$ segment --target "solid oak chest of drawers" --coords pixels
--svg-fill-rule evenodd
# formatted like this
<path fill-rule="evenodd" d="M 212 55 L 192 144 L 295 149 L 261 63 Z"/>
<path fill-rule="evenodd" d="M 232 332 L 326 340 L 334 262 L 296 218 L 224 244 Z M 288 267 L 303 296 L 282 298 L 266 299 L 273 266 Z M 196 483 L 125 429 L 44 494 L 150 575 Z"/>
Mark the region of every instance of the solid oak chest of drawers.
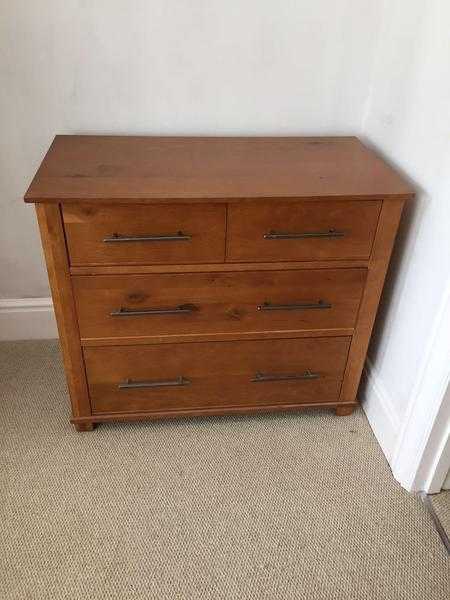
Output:
<path fill-rule="evenodd" d="M 36 205 L 56 314 L 72 408 L 72 421 L 78 430 L 91 430 L 97 422 L 322 407 L 334 408 L 339 415 L 350 414 L 356 405 L 358 386 L 388 264 L 404 202 L 413 195 L 410 187 L 390 168 L 355 138 L 207 138 L 88 136 L 56 136 L 24 199 Z"/>

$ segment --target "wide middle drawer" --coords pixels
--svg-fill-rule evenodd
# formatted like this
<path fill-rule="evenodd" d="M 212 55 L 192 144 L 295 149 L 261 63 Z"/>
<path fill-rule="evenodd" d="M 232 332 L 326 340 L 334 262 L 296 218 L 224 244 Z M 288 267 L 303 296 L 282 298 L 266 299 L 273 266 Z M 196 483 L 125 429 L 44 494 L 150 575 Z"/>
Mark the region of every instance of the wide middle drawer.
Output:
<path fill-rule="evenodd" d="M 339 329 L 354 326 L 367 272 L 361 268 L 331 269 L 205 273 L 174 273 L 139 275 L 116 275 L 74 276 L 72 279 L 82 339 L 141 337 L 252 332 L 264 332 Z"/>

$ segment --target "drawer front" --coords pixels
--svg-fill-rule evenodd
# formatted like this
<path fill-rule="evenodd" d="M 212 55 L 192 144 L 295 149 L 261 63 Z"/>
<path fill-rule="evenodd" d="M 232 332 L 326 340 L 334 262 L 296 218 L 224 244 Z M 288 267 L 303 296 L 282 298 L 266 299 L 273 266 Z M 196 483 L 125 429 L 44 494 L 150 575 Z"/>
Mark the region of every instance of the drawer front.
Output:
<path fill-rule="evenodd" d="M 72 278 L 82 339 L 208 334 L 251 332 L 353 328 L 366 278 L 366 269 L 347 269 L 206 273 L 131 275 L 77 276 Z"/>
<path fill-rule="evenodd" d="M 224 205 L 166 205 L 148 206 L 144 205 L 120 206 L 64 205 L 63 210 L 63 218 L 71 265 L 168 264 L 222 262 L 224 258 L 226 209 Z"/>
<path fill-rule="evenodd" d="M 174 411 L 187 409 L 256 406 L 297 405 L 312 403 L 337 402 L 350 342 L 350 337 L 329 338 L 168 344 L 144 346 L 99 347 L 85 348 L 84 354 L 93 413 L 156 411 Z"/>
<path fill-rule="evenodd" d="M 293 201 L 268 204 L 243 203 L 229 206 L 228 221 L 227 261 L 284 261 L 338 259 L 369 259 L 382 201 Z"/>

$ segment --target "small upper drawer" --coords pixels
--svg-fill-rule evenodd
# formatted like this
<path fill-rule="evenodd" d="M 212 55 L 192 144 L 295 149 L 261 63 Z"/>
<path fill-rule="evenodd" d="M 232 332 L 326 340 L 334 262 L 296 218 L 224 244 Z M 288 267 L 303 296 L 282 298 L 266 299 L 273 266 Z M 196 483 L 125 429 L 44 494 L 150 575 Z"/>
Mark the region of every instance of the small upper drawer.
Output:
<path fill-rule="evenodd" d="M 382 201 L 337 201 L 300 201 L 261 203 L 246 202 L 230 205 L 228 211 L 227 260 L 232 262 L 247 261 L 285 261 L 339 259 L 365 259 L 369 258 Z"/>
<path fill-rule="evenodd" d="M 158 264 L 199 263 L 220 262 L 224 261 L 226 207 L 222 205 L 134 205 L 130 206 L 86 205 L 63 205 L 63 217 L 71 265 Z"/>

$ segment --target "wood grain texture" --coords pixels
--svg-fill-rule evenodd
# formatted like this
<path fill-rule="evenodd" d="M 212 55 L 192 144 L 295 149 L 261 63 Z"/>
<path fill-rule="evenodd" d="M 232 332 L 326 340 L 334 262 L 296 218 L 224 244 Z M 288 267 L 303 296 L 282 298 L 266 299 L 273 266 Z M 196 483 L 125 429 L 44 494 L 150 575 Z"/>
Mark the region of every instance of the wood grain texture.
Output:
<path fill-rule="evenodd" d="M 369 265 L 369 260 L 333 260 L 325 261 L 318 260 L 314 261 L 259 262 L 243 263 L 227 263 L 164 265 L 131 265 L 83 266 L 71 266 L 70 271 L 72 275 L 104 275 L 160 273 L 186 273 L 219 272 L 244 271 L 270 271 L 287 270 L 310 269 L 334 269 L 365 268 Z"/>
<path fill-rule="evenodd" d="M 122 264 L 132 264 L 219 262 L 224 260 L 225 245 L 226 205 L 210 205 L 192 206 L 188 205 L 152 206 L 117 206 L 84 204 L 63 207 L 63 217 L 71 265 Z M 184 241 L 150 241 L 106 242 L 103 240 L 116 234 L 130 236 L 163 235 L 175 235 L 179 232 L 189 235 L 191 239 Z"/>
<path fill-rule="evenodd" d="M 348 405 L 343 404 L 339 405 L 334 402 L 316 402 L 314 403 L 292 404 L 278 403 L 274 405 L 235 406 L 215 408 L 187 409 L 183 410 L 177 409 L 176 411 L 166 410 L 146 412 L 110 413 L 95 414 L 89 417 L 70 418 L 70 422 L 76 425 L 86 423 L 92 424 L 116 422 L 126 422 L 154 420 L 173 418 L 206 417 L 213 416 L 240 415 L 248 415 L 272 412 L 274 411 L 295 412 L 306 410 L 318 410 L 331 409 L 335 410 L 338 406 L 343 409 Z M 357 406 L 357 404 L 348 404 L 350 414 Z M 79 431 L 92 431 L 92 429 L 81 430 Z"/>
<path fill-rule="evenodd" d="M 378 307 L 380 298 L 403 208 L 404 201 L 397 199 L 383 204 L 370 260 L 366 285 L 359 311 L 357 323 L 352 341 L 340 396 L 341 402 L 355 402 L 370 338 Z"/>
<path fill-rule="evenodd" d="M 36 210 L 51 289 L 67 381 L 72 409 L 72 416 L 77 417 L 84 417 L 91 414 L 91 410 L 83 359 L 80 343 L 80 338 L 69 270 L 60 210 L 59 205 L 51 205 L 41 204 L 36 206 Z"/>
<path fill-rule="evenodd" d="M 56 136 L 25 197 L 26 202 L 88 200 L 150 201 L 193 199 L 200 202 L 204 199 L 219 198 L 223 199 L 296 197 L 313 198 L 358 197 L 362 198 L 411 196 L 412 191 L 409 185 L 392 169 L 354 137 L 193 137 L 74 136 Z"/>
<path fill-rule="evenodd" d="M 339 416 L 348 416 L 353 413 L 356 407 L 357 407 L 357 403 L 353 403 L 355 404 L 342 404 L 337 406 L 335 410 L 336 415 Z"/>
<path fill-rule="evenodd" d="M 71 420 L 74 424 L 76 431 L 81 432 L 90 432 L 94 430 L 95 426 L 95 424 L 91 421 L 85 421 Z"/>
<path fill-rule="evenodd" d="M 381 201 L 350 201 L 332 200 L 312 202 L 308 201 L 272 203 L 268 202 L 237 204 L 228 207 L 227 232 L 227 261 L 239 262 L 252 261 L 273 261 L 349 259 L 367 259 L 370 254 L 381 205 Z M 264 237 L 272 231 L 293 234 L 305 234 L 325 232 L 331 230 L 342 233 L 343 237 L 310 237 L 298 239 L 267 239 Z"/>
<path fill-rule="evenodd" d="M 196 342 L 244 340 L 284 339 L 301 338 L 311 338 L 353 336 L 354 328 L 333 328 L 331 329 L 295 330 L 282 330 L 260 331 L 207 333 L 177 335 L 179 334 L 169 335 L 165 334 L 148 336 L 93 338 L 82 338 L 81 343 L 83 347 L 94 347 L 123 345 L 127 346 L 157 344 L 187 343 Z"/>
<path fill-rule="evenodd" d="M 242 406 L 313 403 L 338 401 L 340 387 L 350 342 L 350 338 L 328 338 L 324 339 L 299 339 L 283 340 L 216 342 L 130 347 L 84 348 L 91 400 L 94 413 L 130 412 Z M 145 389 L 119 389 L 119 384 L 128 380 L 137 381 L 172 381 L 180 377 L 186 378 L 190 383 L 179 387 L 161 387 Z M 318 374 L 318 379 L 251 382 L 258 372 L 278 376 L 303 373 L 308 370 Z"/>
<path fill-rule="evenodd" d="M 35 202 L 52 290 L 72 406 L 72 421 L 78 431 L 90 431 L 96 422 L 198 415 L 215 415 L 318 407 L 333 408 L 339 416 L 350 414 L 356 406 L 359 381 L 404 201 L 413 195 L 412 189 L 392 170 L 355 138 L 167 138 L 104 136 L 57 136 L 27 193 L 26 201 Z M 190 241 L 104 242 L 104 238 L 115 234 L 131 236 L 176 234 L 180 231 L 191 236 Z M 170 315 L 110 316 L 117 309 L 173 308 L 193 304 L 197 310 Z M 296 311 L 257 311 L 258 305 L 314 302 L 329 302 L 333 308 Z M 128 380 L 169 380 L 181 376 L 189 379 L 189 385 L 120 389 L 118 383 Z M 341 231 L 344 236 L 267 240 L 263 236 L 271 231 L 286 233 L 311 233 L 330 230 Z M 251 382 L 257 372 L 280 376 L 315 370 L 321 377 Z"/>
<path fill-rule="evenodd" d="M 81 335 L 82 339 L 115 338 L 116 343 L 121 343 L 119 338 L 204 335 L 231 334 L 246 332 L 304 331 L 353 328 L 366 278 L 366 269 L 330 269 L 322 270 L 235 272 L 228 273 L 164 274 L 121 276 L 88 276 L 72 278 Z M 135 315 L 129 312 L 122 316 L 115 314 L 121 309 L 132 311 L 175 309 L 180 306 L 191 312 Z M 280 307 L 276 310 L 264 310 L 266 302 L 271 307 Z M 306 304 L 304 308 L 293 310 L 293 305 Z M 326 308 L 320 308 L 320 302 L 325 303 Z"/>

